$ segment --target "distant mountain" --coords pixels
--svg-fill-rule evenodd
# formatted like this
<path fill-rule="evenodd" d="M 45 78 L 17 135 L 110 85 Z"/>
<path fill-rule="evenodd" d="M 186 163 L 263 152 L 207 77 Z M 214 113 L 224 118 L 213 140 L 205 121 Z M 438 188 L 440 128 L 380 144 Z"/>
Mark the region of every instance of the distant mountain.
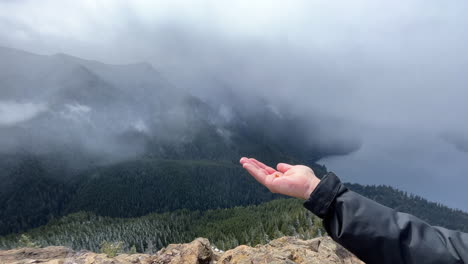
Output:
<path fill-rule="evenodd" d="M 354 141 L 323 145 L 322 135 L 314 134 L 312 128 L 319 125 L 308 115 L 300 116 L 289 114 L 283 109 L 277 109 L 273 103 L 260 98 L 249 98 L 249 104 L 244 103 L 247 99 L 221 88 L 216 99 L 210 101 L 176 88 L 149 64 L 111 65 L 60 54 L 50 56 L 38 55 L 12 49 L 0 47 L 0 142 L 0 154 L 10 154 L 18 151 L 43 155 L 55 153 L 69 158 L 69 164 L 88 169 L 88 164 L 73 164 L 85 161 L 91 156 L 94 163 L 103 164 L 148 155 L 159 158 L 237 160 L 240 155 L 260 154 L 268 148 L 275 148 L 280 152 L 312 162 L 327 155 L 346 154 L 358 148 L 360 142 Z"/>
<path fill-rule="evenodd" d="M 2 100 L 22 101 L 26 100 L 43 101 L 51 104 L 78 103 L 93 106 L 104 106 L 119 103 L 118 98 L 122 102 L 141 99 L 143 95 L 149 96 L 152 100 L 156 100 L 155 104 L 164 104 L 170 98 L 175 96 L 175 91 L 169 82 L 165 79 L 147 63 L 141 63 L 125 65 L 111 65 L 89 60 L 82 59 L 62 54 L 47 56 L 33 54 L 13 49 L 0 47 L 0 77 Z"/>
<path fill-rule="evenodd" d="M 62 54 L 50 56 L 35 55 L 20 51 L 0 47 L 0 109 L 8 114 L 0 115 L 0 152 L 7 153 L 24 151 L 36 154 L 62 153 L 62 155 L 71 156 L 70 152 L 80 153 L 86 156 L 93 155 L 100 158 L 100 162 L 125 158 L 141 154 L 144 150 L 144 141 L 151 126 L 157 123 L 157 114 L 161 114 L 164 109 L 168 111 L 183 96 L 176 90 L 156 71 L 149 64 L 139 64 L 115 66 L 76 58 Z M 128 141 L 128 134 L 141 138 L 138 145 L 136 140 Z M 76 157 L 69 157 L 74 162 Z"/>

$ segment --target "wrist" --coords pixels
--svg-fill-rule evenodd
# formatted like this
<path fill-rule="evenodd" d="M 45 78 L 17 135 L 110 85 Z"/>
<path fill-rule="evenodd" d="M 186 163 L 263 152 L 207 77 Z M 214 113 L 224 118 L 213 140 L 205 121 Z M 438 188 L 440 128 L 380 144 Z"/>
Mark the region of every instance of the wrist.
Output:
<path fill-rule="evenodd" d="M 332 210 L 335 199 L 341 195 L 348 190 L 341 182 L 337 176 L 332 172 L 328 172 L 319 182 L 319 183 L 311 194 L 309 198 L 304 202 L 304 207 L 306 208 L 320 218 L 324 219 L 326 215 L 330 213 L 330 210 Z"/>
<path fill-rule="evenodd" d="M 318 185 L 320 183 L 320 179 L 316 178 L 310 181 L 309 185 L 306 189 L 304 193 L 302 198 L 305 200 L 307 200 Z"/>

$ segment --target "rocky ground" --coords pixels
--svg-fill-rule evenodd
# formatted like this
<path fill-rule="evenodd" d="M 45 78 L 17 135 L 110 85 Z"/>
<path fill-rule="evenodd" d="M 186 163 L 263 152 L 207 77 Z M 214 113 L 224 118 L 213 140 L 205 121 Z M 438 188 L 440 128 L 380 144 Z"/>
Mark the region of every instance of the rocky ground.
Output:
<path fill-rule="evenodd" d="M 0 264 L 34 264 L 38 263 L 47 264 L 193 264 L 225 264 L 229 263 L 238 264 L 294 263 L 307 264 L 332 264 L 336 263 L 349 264 L 359 264 L 363 263 L 342 247 L 335 243 L 328 237 L 323 237 L 310 240 L 303 240 L 292 237 L 282 237 L 267 244 L 254 247 L 242 245 L 222 253 L 212 249 L 209 241 L 204 238 L 198 238 L 190 243 L 184 244 L 172 244 L 153 255 L 143 254 L 121 254 L 115 257 L 111 258 L 103 254 L 99 254 L 87 251 L 81 251 L 77 252 L 65 247 L 27 248 L 0 251 Z"/>

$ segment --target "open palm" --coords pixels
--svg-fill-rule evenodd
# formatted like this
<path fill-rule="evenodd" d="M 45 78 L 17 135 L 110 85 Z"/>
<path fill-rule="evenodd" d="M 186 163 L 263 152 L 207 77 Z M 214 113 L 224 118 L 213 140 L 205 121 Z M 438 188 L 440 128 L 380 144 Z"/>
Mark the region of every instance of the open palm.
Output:
<path fill-rule="evenodd" d="M 308 198 L 320 181 L 315 175 L 311 168 L 301 165 L 292 165 L 284 163 L 278 163 L 276 170 L 253 158 L 241 157 L 240 162 L 243 166 L 255 179 L 266 187 L 272 192 L 286 195 L 303 199 L 308 199 Z"/>

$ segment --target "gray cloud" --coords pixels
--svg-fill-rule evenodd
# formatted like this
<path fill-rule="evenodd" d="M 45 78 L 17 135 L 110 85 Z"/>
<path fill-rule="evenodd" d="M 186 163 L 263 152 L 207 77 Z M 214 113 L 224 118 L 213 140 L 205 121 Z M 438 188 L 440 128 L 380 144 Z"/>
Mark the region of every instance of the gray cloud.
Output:
<path fill-rule="evenodd" d="M 454 146 L 457 150 L 468 153 L 468 134 L 466 134 L 453 132 L 451 133 L 444 133 L 442 136 L 443 139 Z"/>
<path fill-rule="evenodd" d="M 9 126 L 13 125 L 29 120 L 33 118 L 42 112 L 46 111 L 47 107 L 43 104 L 31 103 L 30 102 L 24 103 L 12 102 L 8 101 L 4 102 L 0 101 L 0 126 Z"/>
<path fill-rule="evenodd" d="M 447 134 L 468 134 L 468 123 L 463 121 L 468 113 L 467 91 L 468 77 L 464 72 L 468 65 L 468 36 L 466 32 L 468 21 L 463 11 L 468 4 L 464 1 L 394 1 L 390 3 L 359 1 L 340 3 L 325 1 L 198 1 L 189 5 L 184 1 L 133 1 L 128 3 L 112 1 L 5 1 L 0 3 L 0 44 L 43 54 L 64 53 L 111 63 L 149 62 L 179 88 L 212 101 L 230 102 L 232 97 L 219 89 L 229 90 L 240 98 L 239 103 L 246 112 L 254 115 L 258 105 L 266 104 L 258 97 L 263 97 L 282 112 L 287 111 L 311 120 L 311 124 L 304 125 L 311 138 L 321 137 L 318 142 L 326 145 L 359 142 L 363 147 L 351 155 L 328 158 L 322 161 L 331 169 L 338 171 L 343 178 L 362 183 L 386 183 L 467 210 L 458 188 L 467 184 L 465 161 L 468 155 L 442 138 Z M 135 126 L 144 127 L 135 120 Z"/>

